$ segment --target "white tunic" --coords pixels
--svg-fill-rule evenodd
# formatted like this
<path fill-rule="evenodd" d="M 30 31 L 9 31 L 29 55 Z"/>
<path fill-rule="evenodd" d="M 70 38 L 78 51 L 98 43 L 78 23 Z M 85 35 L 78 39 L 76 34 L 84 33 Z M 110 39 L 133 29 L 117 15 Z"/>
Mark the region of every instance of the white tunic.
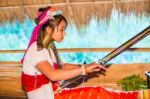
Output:
<path fill-rule="evenodd" d="M 23 66 L 22 71 L 26 74 L 31 75 L 35 75 L 35 73 L 38 75 L 42 74 L 38 69 L 37 71 L 36 66 L 39 62 L 44 61 L 48 61 L 52 67 L 53 65 L 53 63 L 56 62 L 56 57 L 55 59 L 54 54 L 51 49 L 50 52 L 45 48 L 44 47 L 41 51 L 37 51 L 37 45 L 35 41 L 29 48 L 24 58 Z M 27 95 L 28 99 L 54 99 L 54 96 L 52 87 L 51 82 L 48 84 L 42 85 L 41 87 L 32 91 L 28 92 L 27 91 Z M 51 56 L 50 54 L 51 52 Z"/>

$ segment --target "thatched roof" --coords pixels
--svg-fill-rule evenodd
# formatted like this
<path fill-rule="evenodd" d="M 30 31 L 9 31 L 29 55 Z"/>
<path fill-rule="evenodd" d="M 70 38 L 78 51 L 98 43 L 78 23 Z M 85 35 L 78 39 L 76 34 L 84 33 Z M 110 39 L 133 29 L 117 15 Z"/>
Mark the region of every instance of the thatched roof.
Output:
<path fill-rule="evenodd" d="M 97 16 L 97 18 L 109 18 L 110 15 L 112 10 L 114 8 L 123 13 L 127 14 L 132 11 L 133 12 L 134 12 L 138 15 L 142 15 L 143 13 L 146 15 L 150 16 L 150 0 L 0 0 L 0 23 L 6 21 L 11 21 L 15 19 L 22 21 L 24 20 L 26 15 L 27 15 L 32 19 L 34 19 L 36 17 L 36 13 L 39 7 L 45 7 L 49 5 L 54 5 L 59 7 L 63 12 L 65 17 L 67 17 L 68 20 L 73 19 L 76 23 L 81 24 L 81 23 L 83 24 L 87 23 L 89 18 L 93 15 Z"/>

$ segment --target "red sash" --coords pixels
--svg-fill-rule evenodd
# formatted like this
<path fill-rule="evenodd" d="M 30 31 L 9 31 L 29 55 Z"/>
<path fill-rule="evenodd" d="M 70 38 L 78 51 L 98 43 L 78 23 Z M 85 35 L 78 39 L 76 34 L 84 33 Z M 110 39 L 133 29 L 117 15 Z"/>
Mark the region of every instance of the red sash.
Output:
<path fill-rule="evenodd" d="M 37 75 L 33 76 L 23 73 L 22 72 L 21 78 L 21 82 L 26 92 L 28 92 L 41 87 L 42 85 L 47 84 L 49 83 L 49 79 L 44 75 L 43 74 L 41 75 Z M 56 90 L 58 86 L 58 82 L 56 81 L 57 82 L 52 82 L 52 87 L 54 91 Z M 55 69 L 58 68 L 58 64 L 54 63 L 53 66 Z"/>
<path fill-rule="evenodd" d="M 28 92 L 41 87 L 41 85 L 43 85 L 49 83 L 49 80 L 43 75 L 39 75 L 33 76 L 22 73 L 21 80 L 23 86 L 26 92 Z"/>

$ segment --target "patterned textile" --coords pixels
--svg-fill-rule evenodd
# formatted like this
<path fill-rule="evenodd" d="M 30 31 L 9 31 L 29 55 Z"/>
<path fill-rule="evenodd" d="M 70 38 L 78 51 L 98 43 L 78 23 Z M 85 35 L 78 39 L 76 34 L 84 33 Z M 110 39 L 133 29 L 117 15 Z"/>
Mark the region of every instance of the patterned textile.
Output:
<path fill-rule="evenodd" d="M 150 99 L 150 89 L 146 90 L 140 90 L 139 93 L 138 99 Z"/>
<path fill-rule="evenodd" d="M 63 91 L 57 94 L 55 94 L 55 99 L 138 99 L 138 92 L 136 91 L 127 92 L 123 91 L 119 91 L 107 89 L 104 88 L 99 86 L 95 86 L 97 87 L 83 87 L 77 88 L 67 89 L 61 90 Z M 149 99 L 147 98 L 141 98 L 144 99 Z"/>
<path fill-rule="evenodd" d="M 107 89 L 99 86 L 94 86 L 96 87 L 81 87 L 77 88 L 65 89 L 63 90 L 59 93 L 55 94 L 55 99 L 150 99 L 150 89 L 137 91 L 123 91 Z"/>

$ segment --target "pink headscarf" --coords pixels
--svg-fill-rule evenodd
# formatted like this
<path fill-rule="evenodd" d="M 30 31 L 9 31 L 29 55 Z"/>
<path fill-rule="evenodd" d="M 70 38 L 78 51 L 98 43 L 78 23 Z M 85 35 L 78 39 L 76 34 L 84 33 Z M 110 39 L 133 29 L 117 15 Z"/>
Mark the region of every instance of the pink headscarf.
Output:
<path fill-rule="evenodd" d="M 38 12 L 37 15 L 39 17 L 38 21 L 39 19 L 39 22 L 34 28 L 32 32 L 32 35 L 31 35 L 29 43 L 27 48 L 22 59 L 21 58 L 21 63 L 23 63 L 24 59 L 25 56 L 28 49 L 31 45 L 32 43 L 36 41 L 37 35 L 39 30 L 42 26 L 43 25 L 49 21 L 50 19 L 54 19 L 54 15 L 60 15 L 63 13 L 55 7 L 50 7 L 50 8 L 43 12 Z"/>

